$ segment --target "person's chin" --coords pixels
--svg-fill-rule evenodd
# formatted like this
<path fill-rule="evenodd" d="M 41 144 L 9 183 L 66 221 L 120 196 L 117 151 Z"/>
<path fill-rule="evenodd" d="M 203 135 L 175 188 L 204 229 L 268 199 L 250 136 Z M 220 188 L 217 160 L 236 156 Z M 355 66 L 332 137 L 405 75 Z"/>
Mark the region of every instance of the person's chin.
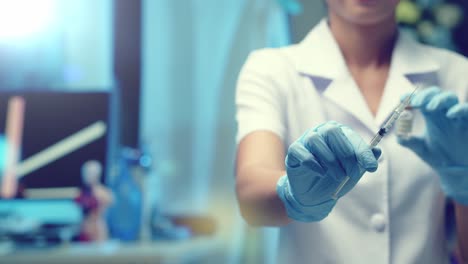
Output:
<path fill-rule="evenodd" d="M 374 7 L 374 8 L 378 6 L 381 1 L 377 0 L 354 0 L 356 4 L 362 7 L 366 7 L 370 8 Z"/>
<path fill-rule="evenodd" d="M 371 17 L 365 16 L 367 17 L 359 17 L 355 18 L 353 22 L 356 24 L 360 25 L 365 26 L 379 25 L 386 21 L 379 17 Z"/>
<path fill-rule="evenodd" d="M 391 21 L 395 19 L 395 17 L 394 13 L 382 12 L 377 11 L 363 8 L 364 9 L 357 9 L 352 16 L 351 20 L 352 19 L 354 23 L 364 25 L 376 25 L 384 23 Z"/>
<path fill-rule="evenodd" d="M 352 7 L 356 13 L 361 13 L 364 15 L 375 16 L 379 14 L 377 13 L 388 12 L 389 7 L 380 1 L 378 0 L 354 0 L 354 4 Z"/>

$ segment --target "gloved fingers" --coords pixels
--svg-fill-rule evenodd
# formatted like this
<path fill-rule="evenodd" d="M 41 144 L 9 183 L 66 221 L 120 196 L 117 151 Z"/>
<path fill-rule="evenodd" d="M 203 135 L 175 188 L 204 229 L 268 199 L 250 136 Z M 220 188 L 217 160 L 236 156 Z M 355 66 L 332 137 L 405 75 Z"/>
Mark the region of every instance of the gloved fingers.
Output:
<path fill-rule="evenodd" d="M 446 114 L 447 118 L 456 120 L 465 121 L 465 122 L 468 121 L 468 103 L 461 103 L 451 107 Z"/>
<path fill-rule="evenodd" d="M 341 128 L 343 125 L 335 121 L 330 121 L 314 129 L 322 138 L 334 156 L 335 160 L 331 162 L 328 162 L 327 166 L 330 168 L 333 176 L 336 181 L 340 182 L 346 177 L 347 158 L 354 157 L 354 149 L 352 145 L 348 140 L 341 130 Z"/>
<path fill-rule="evenodd" d="M 366 171 L 373 172 L 377 170 L 378 164 L 377 160 L 369 146 L 358 134 L 348 127 L 344 126 L 340 128 L 346 136 L 348 140 L 352 145 L 354 150 L 354 154 L 357 162 L 361 168 L 362 168 Z"/>
<path fill-rule="evenodd" d="M 339 179 L 343 177 L 344 172 L 343 172 L 335 154 L 329 147 L 322 136 L 318 133 L 314 131 L 310 131 L 305 134 L 301 140 L 305 147 L 315 158 L 316 163 L 320 165 L 324 172 L 322 175 L 326 174 L 330 176 L 334 179 Z M 325 126 L 334 126 L 334 124 L 330 123 L 326 123 Z M 317 164 L 311 164 L 313 170 Z M 309 166 L 306 162 L 305 166 Z"/>
<path fill-rule="evenodd" d="M 398 137 L 398 143 L 403 146 L 410 149 L 411 150 L 419 156 L 421 157 L 425 157 L 429 153 L 429 149 L 425 140 L 423 137 L 418 137 L 402 138 Z"/>
<path fill-rule="evenodd" d="M 347 138 L 343 133 L 341 129 L 342 125 L 335 121 L 330 121 L 320 126 L 315 129 L 316 133 L 322 137 L 336 158 L 343 158 L 355 155 L 354 154 L 354 149 L 352 145 Z"/>
<path fill-rule="evenodd" d="M 315 156 L 318 160 L 326 162 L 333 162 L 337 159 L 336 158 L 334 154 L 327 145 L 321 135 L 314 131 L 312 131 L 307 134 L 303 139 L 303 143 L 306 149 Z"/>
<path fill-rule="evenodd" d="M 304 166 L 306 166 L 320 174 L 325 174 L 326 171 L 322 168 L 310 151 L 305 148 L 301 143 L 296 141 L 289 147 L 285 162 L 286 167 L 290 169 L 298 168 Z"/>
<path fill-rule="evenodd" d="M 349 185 L 354 186 L 361 178 L 364 173 L 364 169 L 361 168 L 364 166 L 354 166 L 349 168 L 348 167 L 347 175 L 349 175 L 351 179 L 349 182 Z M 379 147 L 375 147 L 371 149 L 372 153 L 377 161 L 377 164 L 382 152 L 382 151 Z M 373 172 L 377 170 L 377 168 L 371 168 L 373 169 L 369 169 L 366 171 Z M 356 158 L 350 162 L 352 162 L 356 163 Z"/>
<path fill-rule="evenodd" d="M 337 127 L 339 127 L 343 125 L 337 122 L 332 120 L 333 121 L 328 121 L 314 128 L 313 131 L 319 134 L 319 135 L 324 137 L 327 131 L 332 128 Z"/>
<path fill-rule="evenodd" d="M 356 153 L 357 160 L 360 165 L 367 171 L 370 172 L 374 172 L 377 170 L 378 166 L 378 162 L 373 153 L 369 148 L 368 148 Z"/>
<path fill-rule="evenodd" d="M 356 185 L 361 178 L 363 174 L 363 169 L 359 166 L 351 165 L 353 166 L 347 166 L 345 167 L 347 175 L 350 176 L 350 179 L 340 193 L 339 197 L 340 197 L 348 192 Z M 382 153 L 382 151 L 379 147 L 375 147 L 371 149 L 371 150 L 375 158 L 378 160 Z M 349 159 L 349 163 L 344 163 L 349 165 L 352 164 L 356 164 L 356 159 L 357 158 L 353 157 Z"/>
<path fill-rule="evenodd" d="M 296 194 L 301 194 L 306 192 L 310 189 L 324 176 L 326 172 L 311 153 L 299 142 L 295 142 L 289 147 L 285 162 L 289 182 L 292 188 Z"/>
<path fill-rule="evenodd" d="M 430 113 L 441 113 L 445 114 L 448 110 L 449 109 L 455 105 L 458 104 L 458 97 L 453 92 L 445 91 L 444 91 L 432 97 L 432 98 L 427 105 L 426 104 L 425 110 Z"/>
<path fill-rule="evenodd" d="M 329 128 L 325 134 L 325 141 L 337 158 L 340 160 L 345 158 L 354 157 L 354 150 L 353 146 L 339 126 Z"/>
<path fill-rule="evenodd" d="M 425 110 L 426 105 L 430 102 L 433 97 L 441 92 L 440 88 L 436 87 L 432 87 L 423 90 L 416 93 L 411 100 L 410 105 L 413 108 L 420 108 L 424 110 Z M 407 94 L 402 97 L 402 101 L 404 101 L 411 94 Z"/>
<path fill-rule="evenodd" d="M 371 149 L 372 152 L 374 156 L 377 160 L 381 157 L 382 152 L 381 148 L 377 147 L 375 147 Z"/>
<path fill-rule="evenodd" d="M 348 176 L 357 182 L 362 174 L 359 167 L 356 162 L 355 151 L 353 146 L 342 130 L 342 125 L 333 127 L 327 129 L 329 130 L 325 133 L 325 140 L 330 148 L 337 158 L 340 166 L 344 171 L 344 175 Z M 341 182 L 343 179 L 338 180 Z"/>
<path fill-rule="evenodd" d="M 306 150 L 299 142 L 295 142 L 288 148 L 288 153 L 286 157 L 285 162 L 286 167 L 291 168 L 293 168 L 301 166 L 301 165 L 304 160 L 311 159 L 312 157 L 308 150 Z"/>

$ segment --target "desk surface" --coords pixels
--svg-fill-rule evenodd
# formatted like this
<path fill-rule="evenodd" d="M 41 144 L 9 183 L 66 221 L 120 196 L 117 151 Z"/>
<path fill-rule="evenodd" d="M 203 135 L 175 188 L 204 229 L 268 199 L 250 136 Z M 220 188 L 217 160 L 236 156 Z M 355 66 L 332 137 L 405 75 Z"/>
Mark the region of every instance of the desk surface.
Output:
<path fill-rule="evenodd" d="M 197 238 L 184 241 L 167 241 L 143 243 L 124 244 L 117 242 L 108 242 L 100 244 L 74 244 L 39 250 L 34 249 L 26 250 L 16 250 L 4 255 L 0 256 L 0 263 L 10 264 L 31 263 L 63 263 L 67 264 L 84 263 L 88 264 L 101 263 L 179 263 L 215 263 L 214 258 L 221 256 L 223 251 L 223 245 L 218 238 Z"/>

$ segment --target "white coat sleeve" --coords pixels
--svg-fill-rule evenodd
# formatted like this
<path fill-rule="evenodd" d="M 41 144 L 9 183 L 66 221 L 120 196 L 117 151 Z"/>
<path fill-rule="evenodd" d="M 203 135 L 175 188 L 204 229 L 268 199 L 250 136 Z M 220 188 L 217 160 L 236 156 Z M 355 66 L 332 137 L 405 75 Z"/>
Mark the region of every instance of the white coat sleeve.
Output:
<path fill-rule="evenodd" d="M 238 143 L 247 135 L 255 131 L 269 131 L 279 136 L 281 140 L 284 140 L 285 134 L 285 111 L 286 97 L 283 91 L 284 87 L 281 87 L 281 69 L 285 65 L 281 65 L 281 61 L 274 49 L 265 49 L 251 53 L 241 71 L 238 80 L 236 92 L 236 117 L 238 128 L 236 141 Z"/>

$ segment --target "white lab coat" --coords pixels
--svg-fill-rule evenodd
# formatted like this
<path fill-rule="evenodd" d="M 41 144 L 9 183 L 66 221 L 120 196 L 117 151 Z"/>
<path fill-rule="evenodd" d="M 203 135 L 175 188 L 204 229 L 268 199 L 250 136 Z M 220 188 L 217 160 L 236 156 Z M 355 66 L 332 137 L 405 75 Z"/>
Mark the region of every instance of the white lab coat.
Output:
<path fill-rule="evenodd" d="M 238 142 L 249 133 L 259 130 L 271 131 L 279 136 L 287 147 L 308 129 L 329 120 L 335 120 L 353 128 L 368 142 L 403 94 L 413 91 L 415 82 L 438 86 L 455 91 L 463 102 L 468 94 L 468 61 L 463 57 L 451 52 L 422 45 L 401 33 L 393 54 L 389 76 L 376 117 L 371 114 L 360 91 L 348 70 L 341 53 L 324 19 L 300 44 L 278 49 L 266 49 L 253 52 L 247 61 L 239 77 L 236 97 L 238 129 Z M 310 223 L 294 222 L 280 229 L 279 247 L 276 251 L 280 263 L 446 263 L 448 259 L 445 234 L 445 198 L 440 188 L 437 175 L 412 152 L 398 145 L 393 132 L 380 142 L 383 153 L 377 173 L 366 173 L 355 188 L 340 200 L 327 218 L 320 222 Z M 415 133 L 421 133 L 425 127 L 422 116 L 417 116 L 415 122 Z"/>

